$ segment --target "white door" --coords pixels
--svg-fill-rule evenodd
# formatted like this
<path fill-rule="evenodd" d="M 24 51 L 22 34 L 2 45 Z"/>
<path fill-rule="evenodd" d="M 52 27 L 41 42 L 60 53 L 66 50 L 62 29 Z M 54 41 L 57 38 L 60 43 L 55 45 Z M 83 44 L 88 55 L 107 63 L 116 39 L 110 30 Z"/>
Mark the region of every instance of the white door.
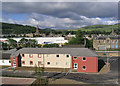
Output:
<path fill-rule="evenodd" d="M 16 67 L 16 62 L 13 62 L 13 67 Z"/>
<path fill-rule="evenodd" d="M 76 69 L 78 68 L 78 64 L 76 63 L 74 63 L 74 67 L 73 65 L 74 69 Z"/>

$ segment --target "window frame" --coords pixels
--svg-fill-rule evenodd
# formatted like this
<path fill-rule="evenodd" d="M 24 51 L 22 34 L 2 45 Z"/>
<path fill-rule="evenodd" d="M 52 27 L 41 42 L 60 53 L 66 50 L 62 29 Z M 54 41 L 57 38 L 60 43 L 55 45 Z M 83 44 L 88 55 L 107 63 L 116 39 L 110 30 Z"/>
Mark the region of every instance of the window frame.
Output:
<path fill-rule="evenodd" d="M 75 61 L 77 59 L 76 55 L 75 57 L 73 57 Z M 76 59 L 75 58 L 76 56 Z"/>
<path fill-rule="evenodd" d="M 47 66 L 48 65 L 50 65 L 50 62 L 47 62 Z M 48 64 L 48 63 L 49 63 L 49 64 Z"/>
<path fill-rule="evenodd" d="M 34 61 L 30 61 L 30 65 L 34 65 L 33 64 L 33 62 Z M 32 62 L 32 64 L 31 63 Z"/>
<path fill-rule="evenodd" d="M 56 57 L 59 58 L 60 57 L 57 53 Z"/>
<path fill-rule="evenodd" d="M 69 56 L 71 55 L 66 55 L 67 58 L 71 57 Z"/>
<path fill-rule="evenodd" d="M 14 58 L 13 56 L 13 60 L 16 60 L 15 56 Z"/>
<path fill-rule="evenodd" d="M 82 56 L 82 61 L 85 61 L 87 60 L 86 59 L 85 55 L 83 58 Z M 83 60 L 84 57 L 85 59 L 85 60 Z"/>
<path fill-rule="evenodd" d="M 38 54 L 38 58 L 42 58 L 41 57 L 41 55 L 42 54 Z M 39 56 L 40 55 L 40 57 Z"/>
<path fill-rule="evenodd" d="M 86 66 L 83 66 L 82 65 L 82 70 L 85 70 L 86 70 Z M 85 69 L 83 69 L 83 67 L 85 67 Z"/>
<path fill-rule="evenodd" d="M 29 57 L 32 58 L 33 58 L 33 54 L 29 54 Z M 31 57 L 31 55 L 32 55 L 32 56 Z"/>
<path fill-rule="evenodd" d="M 25 61 L 22 61 L 22 65 L 23 64 L 25 64 Z M 24 62 L 24 63 L 23 63 L 23 62 Z"/>
<path fill-rule="evenodd" d="M 38 60 L 38 66 L 41 65 L 42 63 L 40 60 L 39 62 Z M 40 62 L 40 64 L 39 63 Z"/>
<path fill-rule="evenodd" d="M 22 57 L 25 57 L 25 54 L 22 54 Z"/>
<path fill-rule="evenodd" d="M 78 63 L 74 63 L 73 65 L 73 69 L 78 69 Z M 77 64 L 77 68 L 74 67 L 74 64 Z"/>

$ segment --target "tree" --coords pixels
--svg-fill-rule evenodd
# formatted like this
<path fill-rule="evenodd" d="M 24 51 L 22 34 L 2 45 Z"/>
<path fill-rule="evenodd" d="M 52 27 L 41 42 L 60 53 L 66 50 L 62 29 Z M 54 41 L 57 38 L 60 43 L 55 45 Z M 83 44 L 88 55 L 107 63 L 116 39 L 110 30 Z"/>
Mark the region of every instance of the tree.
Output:
<path fill-rule="evenodd" d="M 17 46 L 17 41 L 13 39 L 8 39 L 7 42 L 8 42 L 8 46 L 12 48 L 18 47 Z"/>
<path fill-rule="evenodd" d="M 24 47 L 28 47 L 28 39 L 23 38 L 18 42 L 19 44 L 19 46 Z"/>
<path fill-rule="evenodd" d="M 86 39 L 86 43 L 85 47 L 88 48 L 93 48 L 93 39 L 91 40 Z"/>
<path fill-rule="evenodd" d="M 59 47 L 59 45 L 55 43 L 53 44 L 46 44 L 42 47 L 48 48 L 57 47 Z"/>
<path fill-rule="evenodd" d="M 84 32 L 83 32 L 80 30 L 78 30 L 77 34 L 76 32 L 76 37 L 71 39 L 68 43 L 68 44 L 72 44 L 73 45 L 74 44 L 78 45 L 79 44 L 84 44 Z"/>

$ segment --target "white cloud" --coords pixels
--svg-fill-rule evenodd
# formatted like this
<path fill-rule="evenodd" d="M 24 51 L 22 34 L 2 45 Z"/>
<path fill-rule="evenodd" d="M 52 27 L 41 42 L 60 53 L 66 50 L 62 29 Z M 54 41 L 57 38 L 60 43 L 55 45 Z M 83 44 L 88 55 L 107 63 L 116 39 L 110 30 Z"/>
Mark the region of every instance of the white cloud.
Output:
<path fill-rule="evenodd" d="M 70 28 L 68 29 L 76 28 L 80 28 L 84 26 L 95 25 L 99 24 L 103 24 L 107 25 L 116 24 L 117 22 L 117 20 L 111 20 L 111 18 L 107 20 L 102 19 L 98 17 L 93 18 L 89 18 L 85 16 L 80 16 L 80 19 L 76 20 L 72 20 L 71 18 L 59 18 L 46 15 L 36 14 L 38 13 L 31 13 L 33 14 L 29 15 L 29 19 L 25 21 L 18 21 L 10 19 L 6 20 L 3 20 L 3 22 L 16 23 L 18 24 L 29 25 L 35 26 L 38 25 L 42 28 L 47 28 L 45 27 L 52 28 L 57 28 L 55 29 L 60 28 Z"/>

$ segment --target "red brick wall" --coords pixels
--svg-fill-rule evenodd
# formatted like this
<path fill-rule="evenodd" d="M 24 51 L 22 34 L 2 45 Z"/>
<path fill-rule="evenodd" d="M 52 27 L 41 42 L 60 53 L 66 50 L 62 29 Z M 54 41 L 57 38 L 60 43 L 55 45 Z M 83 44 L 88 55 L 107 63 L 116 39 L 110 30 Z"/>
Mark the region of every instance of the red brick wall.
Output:
<path fill-rule="evenodd" d="M 13 67 L 13 62 L 16 62 L 16 67 L 20 66 L 18 64 L 18 56 L 17 58 L 16 56 L 14 61 L 12 56 L 11 58 L 11 67 Z"/>
<path fill-rule="evenodd" d="M 86 61 L 84 61 L 83 62 L 82 57 L 77 57 L 77 59 L 74 59 L 74 57 L 72 57 L 72 70 L 73 68 L 74 63 L 77 63 L 78 65 L 78 70 L 77 68 L 78 72 L 83 72 L 94 73 L 98 72 L 98 57 L 86 57 Z M 84 66 L 86 66 L 86 69 L 84 70 L 81 68 Z"/>

